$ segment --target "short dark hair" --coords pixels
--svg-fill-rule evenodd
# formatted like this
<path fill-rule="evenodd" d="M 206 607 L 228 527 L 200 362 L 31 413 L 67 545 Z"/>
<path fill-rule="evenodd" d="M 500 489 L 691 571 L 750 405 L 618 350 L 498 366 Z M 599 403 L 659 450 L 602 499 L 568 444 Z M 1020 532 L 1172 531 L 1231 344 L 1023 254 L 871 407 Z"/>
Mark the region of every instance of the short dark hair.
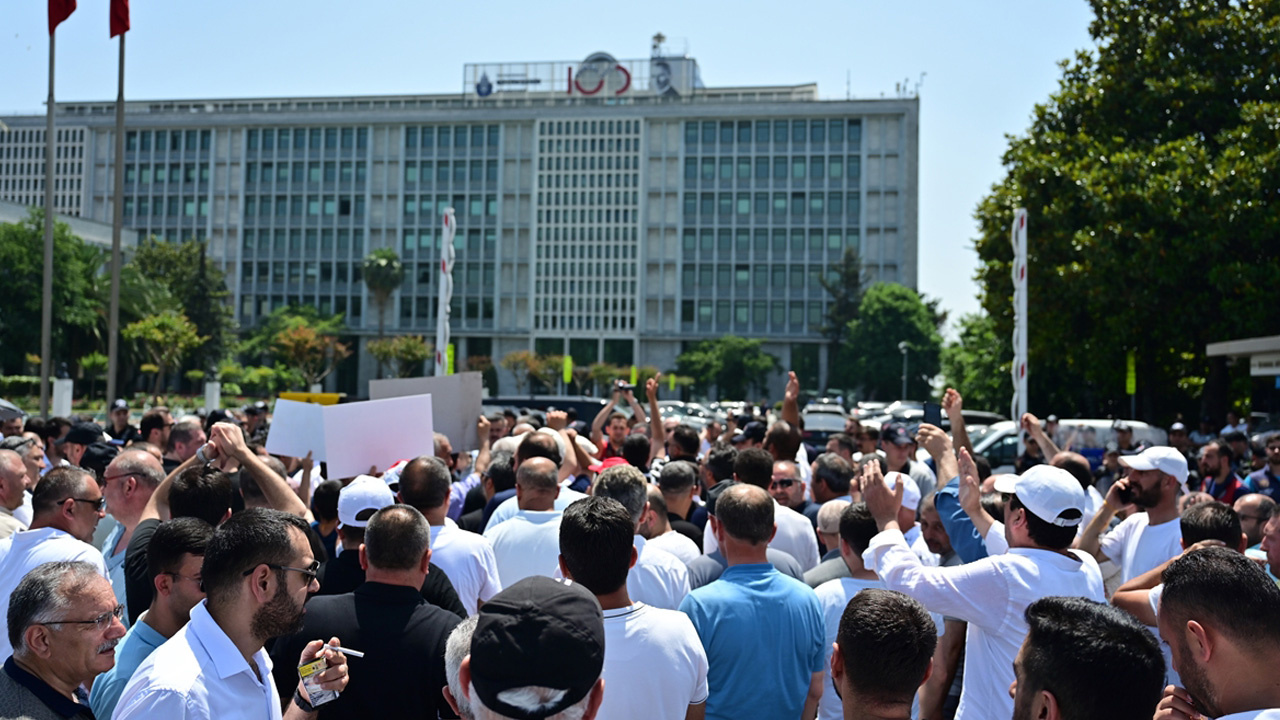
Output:
<path fill-rule="evenodd" d="M 33 515 L 39 516 L 54 510 L 69 498 L 82 496 L 88 483 L 97 481 L 92 472 L 73 466 L 64 466 L 52 469 L 43 477 L 33 491 L 32 502 Z"/>
<path fill-rule="evenodd" d="M 1091 471 L 1088 461 L 1077 453 L 1069 452 L 1063 452 L 1051 459 L 1051 464 L 1070 473 L 1081 485 L 1086 490 L 1094 485 L 1095 479 Z"/>
<path fill-rule="evenodd" d="M 669 436 L 674 445 L 679 449 L 682 457 L 696 458 L 701 447 L 701 442 L 697 432 L 693 427 L 685 424 L 678 424 L 671 432 Z"/>
<path fill-rule="evenodd" d="M 177 442 L 190 443 L 195 439 L 197 430 L 203 432 L 203 426 L 198 416 L 189 415 L 176 420 L 174 425 L 170 432 L 169 442 L 171 448 Z"/>
<path fill-rule="evenodd" d="M 250 508 L 237 513 L 216 529 L 207 544 L 202 570 L 202 581 L 209 603 L 216 605 L 238 596 L 244 572 L 263 564 L 287 565 L 294 561 L 294 546 L 289 531 L 291 527 L 306 536 L 309 527 L 305 521 L 294 515 L 276 510 L 261 508 Z"/>
<path fill-rule="evenodd" d="M 842 449 L 852 454 L 857 451 L 857 447 L 852 437 L 847 434 L 842 432 L 831 434 L 828 439 L 829 442 L 834 442 Z"/>
<path fill-rule="evenodd" d="M 430 537 L 430 525 L 420 511 L 408 504 L 397 504 L 380 509 L 371 516 L 364 530 L 363 541 L 370 567 L 389 570 L 411 570 L 417 568 L 429 547 Z"/>
<path fill-rule="evenodd" d="M 513 489 L 515 485 L 516 477 L 514 458 L 512 453 L 504 451 L 495 451 L 491 453 L 490 463 L 484 474 L 488 476 L 492 482 L 495 493 Z"/>
<path fill-rule="evenodd" d="M 770 452 L 761 448 L 748 448 L 738 452 L 733 469 L 735 475 L 740 482 L 756 486 L 767 490 L 771 483 L 774 458 Z"/>
<path fill-rule="evenodd" d="M 312 509 L 315 516 L 320 520 L 332 520 L 337 518 L 338 499 L 343 485 L 337 480 L 326 480 L 315 487 L 312 499 Z"/>
<path fill-rule="evenodd" d="M 800 430 L 790 423 L 784 420 L 779 420 L 769 427 L 764 440 L 763 446 L 771 450 L 773 455 L 778 459 L 793 459 L 798 452 L 802 439 Z"/>
<path fill-rule="evenodd" d="M 1105 604 L 1079 597 L 1046 597 L 1031 603 L 1023 612 L 1028 626 L 1018 693 L 1037 693 L 1045 689 L 1055 696 L 1064 720 L 1100 720 L 1151 717 L 1162 695 L 1165 676 L 1165 663 L 1158 641 L 1140 622 L 1126 612 Z"/>
<path fill-rule="evenodd" d="M 985 480 L 992 475 L 992 470 L 989 459 L 982 455 L 977 455 L 973 457 L 975 467 L 977 468 L 979 481 Z"/>
<path fill-rule="evenodd" d="M 165 573 L 177 573 L 181 567 L 184 555 L 189 554 L 203 557 L 209 540 L 214 532 L 213 527 L 202 519 L 191 517 L 179 517 L 159 524 L 147 546 L 148 575 L 152 578 Z"/>
<path fill-rule="evenodd" d="M 452 479 L 452 475 L 443 461 L 437 457 L 424 455 L 412 460 L 400 472 L 399 495 L 402 502 L 421 511 L 432 510 L 449 501 Z"/>
<path fill-rule="evenodd" d="M 768 494 L 758 487 L 759 493 L 754 493 L 745 488 L 736 485 L 723 492 L 717 500 L 715 517 L 729 536 L 758 545 L 769 543 L 774 532 L 774 502 Z"/>
<path fill-rule="evenodd" d="M 729 480 L 733 478 L 735 464 L 738 451 L 730 444 L 718 441 L 711 446 L 706 458 L 706 466 L 714 480 L 719 481 Z"/>
<path fill-rule="evenodd" d="M 29 626 L 42 622 L 51 624 L 88 582 L 103 576 L 92 563 L 82 561 L 59 561 L 44 563 L 31 570 L 21 580 L 8 599 L 7 621 L 8 639 L 14 654 L 25 653 L 24 633 Z"/>
<path fill-rule="evenodd" d="M 659 475 L 659 486 L 663 492 L 680 493 L 687 491 L 697 483 L 697 468 L 693 463 L 683 460 L 673 460 L 664 464 Z"/>
<path fill-rule="evenodd" d="M 644 511 L 644 507 L 648 500 L 645 476 L 636 468 L 630 465 L 618 465 L 606 469 L 599 474 L 592 488 L 592 495 L 614 499 L 623 506 L 631 517 L 633 525 L 639 521 Z"/>
<path fill-rule="evenodd" d="M 1184 547 L 1190 547 L 1196 543 L 1208 539 L 1220 540 L 1228 549 L 1238 549 L 1242 535 L 1242 530 L 1239 516 L 1232 507 L 1217 501 L 1196 503 L 1188 507 L 1180 515 L 1181 536 Z"/>
<path fill-rule="evenodd" d="M 622 457 L 632 466 L 647 470 L 652 446 L 648 437 L 638 433 L 632 433 L 625 438 L 620 449 Z"/>
<path fill-rule="evenodd" d="M 606 421 L 606 427 L 615 420 L 620 419 L 627 423 L 630 427 L 630 418 L 626 414 L 615 411 L 609 415 Z"/>
<path fill-rule="evenodd" d="M 820 479 L 836 495 L 849 495 L 851 481 L 854 473 L 852 465 L 843 458 L 834 453 L 822 453 L 814 460 L 813 476 L 815 480 Z"/>
<path fill-rule="evenodd" d="M 560 555 L 573 580 L 598 596 L 616 591 L 627 582 L 635 525 L 626 508 L 612 497 L 592 496 L 571 503 L 565 510 L 560 523 L 559 535 Z"/>
<path fill-rule="evenodd" d="M 1234 461 L 1235 455 L 1228 442 L 1223 438 L 1215 438 L 1205 443 L 1204 447 L 1213 446 L 1216 448 L 1216 452 L 1230 463 Z"/>
<path fill-rule="evenodd" d="M 878 527 L 865 502 L 856 502 L 848 505 L 841 513 L 839 523 L 839 535 L 859 556 L 868 548 L 872 538 L 878 533 Z"/>
<path fill-rule="evenodd" d="M 876 453 L 868 453 L 857 461 L 855 472 L 859 472 L 867 466 L 873 463 L 877 464 L 883 476 L 888 473 L 888 464 L 884 457 Z"/>
<path fill-rule="evenodd" d="M 166 424 L 164 415 L 170 415 L 168 408 L 164 406 L 156 406 L 146 411 L 142 416 L 139 427 L 141 436 L 145 440 L 149 438 L 151 430 L 162 430 Z"/>
<path fill-rule="evenodd" d="M 1070 547 L 1077 534 L 1077 526 L 1061 526 L 1055 525 L 1036 515 L 1025 506 L 1015 494 L 1009 500 L 1009 510 L 1024 509 L 1027 520 L 1028 535 L 1035 543 L 1043 547 L 1058 550 L 1063 550 Z"/>
<path fill-rule="evenodd" d="M 559 446 L 554 437 L 545 433 L 535 432 L 525 433 L 517 448 L 515 455 L 516 465 L 520 465 L 526 460 L 536 457 L 544 457 L 550 459 L 558 468 L 562 461 L 562 457 Z"/>
<path fill-rule="evenodd" d="M 197 464 L 189 467 L 174 479 L 170 488 L 169 501 L 171 517 L 196 517 L 204 520 L 213 526 L 217 526 L 231 507 L 233 489 L 230 477 L 225 473 L 211 466 Z"/>
<path fill-rule="evenodd" d="M 1186 553 L 1173 561 L 1163 572 L 1164 591 L 1161 600 L 1160 617 L 1175 627 L 1190 619 L 1213 624 L 1217 630 L 1250 648 L 1274 647 L 1280 640 L 1280 589 L 1259 565 L 1241 553 L 1221 547 L 1210 547 Z"/>
<path fill-rule="evenodd" d="M 851 688 L 861 696 L 882 701 L 910 703 L 917 689 L 924 680 L 937 645 L 937 628 L 925 607 L 915 600 L 899 592 L 881 589 L 864 589 L 857 593 L 845 607 L 838 626 L 837 640 L 844 665 L 845 676 Z"/>

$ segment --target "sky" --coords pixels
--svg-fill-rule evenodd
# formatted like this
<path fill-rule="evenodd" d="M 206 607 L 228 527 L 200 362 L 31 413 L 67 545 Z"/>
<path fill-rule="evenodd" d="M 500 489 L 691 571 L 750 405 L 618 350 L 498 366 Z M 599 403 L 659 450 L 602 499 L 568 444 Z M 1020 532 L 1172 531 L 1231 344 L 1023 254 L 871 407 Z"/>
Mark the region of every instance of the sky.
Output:
<path fill-rule="evenodd" d="M 1087 30 L 1093 14 L 1085 0 L 843 0 L 814 0 L 804 3 L 745 1 L 733 2 L 651 0 L 644 4 L 492 1 L 441 3 L 418 0 L 222 0 L 204 3 L 132 0 L 132 28 L 126 43 L 126 100 L 460 92 L 464 63 L 577 60 L 599 50 L 621 58 L 647 58 L 653 33 L 664 33 L 670 50 L 684 49 L 699 62 L 702 79 L 708 87 L 816 83 L 821 99 L 894 97 L 896 84 L 905 81 L 920 93 L 918 289 L 940 303 L 954 317 L 979 310 L 973 210 L 1001 175 L 1005 135 L 1025 132 L 1035 104 L 1044 102 L 1057 87 L 1061 61 L 1094 46 Z M 0 6 L 0 115 L 42 113 L 49 79 L 46 2 L 12 0 Z M 79 0 L 77 11 L 57 31 L 56 96 L 59 101 L 112 100 L 116 95 L 117 44 L 108 38 L 108 0 Z"/>

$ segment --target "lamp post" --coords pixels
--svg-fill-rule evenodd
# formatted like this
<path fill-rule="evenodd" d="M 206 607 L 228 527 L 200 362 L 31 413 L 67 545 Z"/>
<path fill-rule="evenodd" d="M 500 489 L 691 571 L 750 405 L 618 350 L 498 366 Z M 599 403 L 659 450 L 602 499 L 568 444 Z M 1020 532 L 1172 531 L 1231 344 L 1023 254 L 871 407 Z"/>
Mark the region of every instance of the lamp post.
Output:
<path fill-rule="evenodd" d="M 901 400 L 907 400 L 908 360 L 909 344 L 905 341 L 898 343 L 898 348 L 902 354 L 903 358 L 902 385 Z"/>

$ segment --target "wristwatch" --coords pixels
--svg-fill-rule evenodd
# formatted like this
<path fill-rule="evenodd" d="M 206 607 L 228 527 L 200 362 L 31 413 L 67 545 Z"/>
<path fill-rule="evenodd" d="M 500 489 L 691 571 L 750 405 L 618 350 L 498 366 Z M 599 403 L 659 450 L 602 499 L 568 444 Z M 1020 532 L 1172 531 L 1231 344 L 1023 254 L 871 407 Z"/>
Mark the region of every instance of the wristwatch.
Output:
<path fill-rule="evenodd" d="M 302 710 L 307 713 L 311 713 L 316 712 L 315 707 L 311 705 L 298 688 L 295 688 L 293 699 L 294 704 L 298 706 Z"/>

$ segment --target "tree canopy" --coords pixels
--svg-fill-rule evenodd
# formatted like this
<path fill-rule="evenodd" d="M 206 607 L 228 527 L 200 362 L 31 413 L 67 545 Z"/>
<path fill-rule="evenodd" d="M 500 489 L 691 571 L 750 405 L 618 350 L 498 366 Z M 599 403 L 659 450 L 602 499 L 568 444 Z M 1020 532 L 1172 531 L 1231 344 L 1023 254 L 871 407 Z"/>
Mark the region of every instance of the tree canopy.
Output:
<path fill-rule="evenodd" d="M 190 363 L 197 369 L 211 369 L 228 354 L 234 341 L 236 326 L 233 311 L 228 301 L 230 295 L 225 282 L 225 273 L 207 259 L 207 242 L 194 240 L 172 243 L 150 238 L 140 242 L 132 259 L 122 271 L 122 315 L 127 294 L 137 294 L 136 290 L 125 291 L 126 278 L 139 278 L 157 287 L 165 288 L 184 314 L 206 340 L 190 354 Z M 105 282 L 109 289 L 109 277 Z"/>
<path fill-rule="evenodd" d="M 940 370 L 941 339 L 937 328 L 939 317 L 935 308 L 925 302 L 921 295 L 906 286 L 888 283 L 875 283 L 863 293 L 857 319 L 849 323 L 847 349 L 841 359 L 849 365 L 841 370 L 861 385 L 864 393 L 870 399 L 902 399 L 902 353 L 898 345 L 904 341 L 908 347 L 907 395 L 909 399 L 922 399 L 931 395 L 930 381 Z"/>
<path fill-rule="evenodd" d="M 691 378 L 694 390 L 701 393 L 709 393 L 713 385 L 719 398 L 730 400 L 745 400 L 752 389 L 764 390 L 769 374 L 780 370 L 781 366 L 778 358 L 763 351 L 762 341 L 727 335 L 716 339 L 701 341 L 677 357 L 677 373 Z"/>

